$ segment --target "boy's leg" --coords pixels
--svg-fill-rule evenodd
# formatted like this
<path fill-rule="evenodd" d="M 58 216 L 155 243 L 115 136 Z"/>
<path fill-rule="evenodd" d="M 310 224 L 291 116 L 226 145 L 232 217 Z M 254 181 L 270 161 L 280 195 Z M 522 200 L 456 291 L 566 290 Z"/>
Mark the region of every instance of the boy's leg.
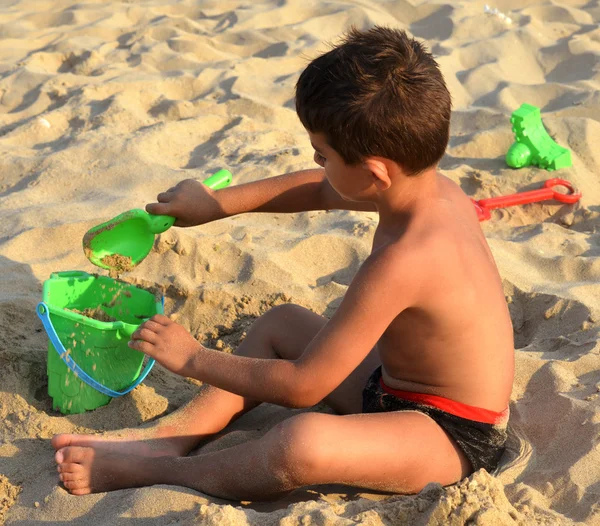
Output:
<path fill-rule="evenodd" d="M 81 494 L 157 484 L 183 485 L 217 497 L 239 500 L 258 500 L 274 498 L 300 487 L 318 484 L 338 483 L 383 491 L 402 493 L 416 493 L 432 481 L 445 485 L 453 483 L 470 473 L 471 467 L 464 454 L 437 424 L 424 414 L 412 411 L 340 416 L 316 413 L 306 413 L 290 418 L 272 429 L 262 438 L 223 450 L 191 457 L 172 457 L 152 458 L 83 447 L 67 447 L 57 453 L 60 475 L 66 488 L 75 494 Z"/>
<path fill-rule="evenodd" d="M 101 435 L 77 435 L 65 434 L 54 436 L 52 443 L 55 449 L 71 446 L 87 446 L 156 457 L 168 455 L 178 456 L 187 454 L 204 438 L 220 431 L 230 422 L 261 403 L 205 384 L 196 397 L 183 407 L 144 428 L 128 429 Z M 296 305 L 281 305 L 270 310 L 253 324 L 246 337 L 236 351 L 239 355 L 266 358 L 297 359 L 327 320 L 323 317 Z M 361 394 L 368 377 L 379 363 L 377 355 L 373 353 L 324 401 L 339 412 L 345 414 L 361 411 Z"/>

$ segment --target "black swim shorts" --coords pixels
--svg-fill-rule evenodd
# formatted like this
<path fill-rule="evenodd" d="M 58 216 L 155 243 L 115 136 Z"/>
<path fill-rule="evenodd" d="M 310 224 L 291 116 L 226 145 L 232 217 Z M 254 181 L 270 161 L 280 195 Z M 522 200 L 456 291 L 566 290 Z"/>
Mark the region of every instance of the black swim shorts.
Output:
<path fill-rule="evenodd" d="M 502 412 L 495 412 L 470 406 L 441 397 L 391 389 L 382 382 L 381 366 L 374 371 L 363 391 L 363 413 L 370 413 L 396 411 L 417 411 L 427 415 L 452 437 L 471 463 L 474 471 L 483 468 L 490 472 L 495 470 L 504 451 L 507 438 L 508 408 Z M 474 415 L 478 419 L 471 419 Z"/>

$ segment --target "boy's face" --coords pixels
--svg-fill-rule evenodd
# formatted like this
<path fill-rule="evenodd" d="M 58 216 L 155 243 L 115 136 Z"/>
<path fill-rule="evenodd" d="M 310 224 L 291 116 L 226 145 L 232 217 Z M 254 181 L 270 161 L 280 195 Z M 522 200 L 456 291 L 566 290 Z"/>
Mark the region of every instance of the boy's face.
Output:
<path fill-rule="evenodd" d="M 372 181 L 371 172 L 367 170 L 361 165 L 347 165 L 341 157 L 327 142 L 323 134 L 307 131 L 310 139 L 311 144 L 315 150 L 314 159 L 317 164 L 325 169 L 325 173 L 329 182 L 336 191 L 345 199 L 351 201 L 364 201 L 367 196 L 368 190 L 372 190 Z"/>

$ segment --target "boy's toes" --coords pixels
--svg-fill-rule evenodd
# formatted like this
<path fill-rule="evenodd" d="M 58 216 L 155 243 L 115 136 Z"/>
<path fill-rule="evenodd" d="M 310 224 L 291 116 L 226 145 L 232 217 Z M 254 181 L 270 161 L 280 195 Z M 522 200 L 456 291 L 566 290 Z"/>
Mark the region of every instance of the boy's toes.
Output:
<path fill-rule="evenodd" d="M 80 479 L 76 480 L 72 480 L 64 481 L 63 484 L 65 488 L 72 492 L 75 490 L 83 490 L 87 489 L 89 490 L 87 481 Z"/>
<path fill-rule="evenodd" d="M 71 463 L 65 463 L 57 465 L 57 471 L 61 474 L 73 473 L 74 474 L 80 474 L 84 472 L 84 468 L 81 464 Z"/>
<path fill-rule="evenodd" d="M 70 493 L 73 495 L 86 495 L 91 493 L 91 489 L 89 487 L 85 487 L 85 488 L 70 490 Z"/>
<path fill-rule="evenodd" d="M 83 477 L 81 473 L 68 472 L 64 472 L 59 474 L 59 479 L 64 482 L 70 481 L 68 482 L 79 480 Z"/>
<path fill-rule="evenodd" d="M 70 434 L 57 434 L 51 439 L 51 443 L 54 449 L 57 450 L 71 445 L 76 437 L 76 435 Z"/>
<path fill-rule="evenodd" d="M 69 446 L 58 450 L 55 455 L 55 461 L 59 464 L 63 464 L 82 463 L 91 460 L 94 452 L 92 448 L 86 447 Z"/>

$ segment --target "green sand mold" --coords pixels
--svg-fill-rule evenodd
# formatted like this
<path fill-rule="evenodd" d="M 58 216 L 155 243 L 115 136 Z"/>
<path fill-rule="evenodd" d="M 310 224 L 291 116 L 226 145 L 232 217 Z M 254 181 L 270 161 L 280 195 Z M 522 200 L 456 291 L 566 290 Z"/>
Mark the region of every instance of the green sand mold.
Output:
<path fill-rule="evenodd" d="M 549 136 L 542 122 L 539 108 L 535 106 L 524 103 L 521 107 L 513 112 L 510 120 L 516 141 L 511 146 L 506 155 L 506 163 L 513 168 L 520 168 L 533 165 L 546 170 L 551 171 L 572 166 L 571 154 L 568 149 L 560 146 Z"/>
<path fill-rule="evenodd" d="M 53 272 L 43 287 L 43 300 L 47 307 L 52 324 L 65 351 L 84 372 L 98 382 L 113 390 L 121 390 L 131 385 L 140 375 L 145 355 L 128 347 L 130 336 L 145 319 L 163 312 L 162 300 L 149 291 L 103 276 L 92 275 L 81 271 Z M 64 363 L 51 342 L 49 342 L 47 370 L 48 376 L 48 392 L 53 401 L 53 408 L 64 414 L 74 414 L 92 410 L 109 403 L 112 397 L 98 391 L 84 382 Z M 103 321 L 89 317 L 89 309 L 102 310 L 108 319 L 117 321 Z"/>

